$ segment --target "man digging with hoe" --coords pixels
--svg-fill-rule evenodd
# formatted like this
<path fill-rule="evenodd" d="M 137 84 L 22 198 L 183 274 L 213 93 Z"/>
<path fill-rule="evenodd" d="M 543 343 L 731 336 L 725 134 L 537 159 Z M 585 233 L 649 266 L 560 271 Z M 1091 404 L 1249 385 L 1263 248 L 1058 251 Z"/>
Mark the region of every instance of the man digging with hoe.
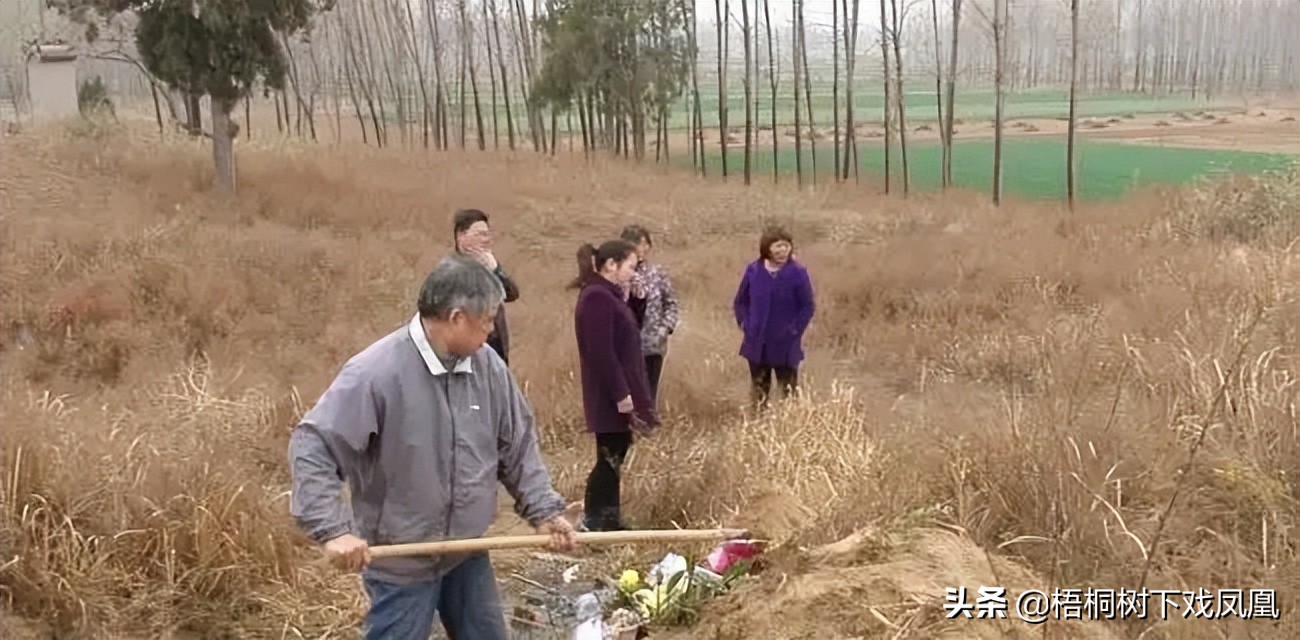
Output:
<path fill-rule="evenodd" d="M 292 475 L 290 513 L 340 570 L 361 571 L 370 606 L 365 619 L 366 639 L 428 639 L 436 613 L 452 639 L 506 640 L 508 633 L 488 550 L 546 545 L 559 552 L 573 549 L 577 543 L 680 542 L 739 538 L 744 530 L 661 530 L 575 533 L 562 497 L 554 490 L 539 451 L 531 409 L 503 359 L 485 343 L 506 293 L 498 276 L 472 257 L 454 256 L 443 259 L 424 281 L 417 300 L 418 313 L 406 324 L 354 355 L 292 432 L 288 451 Z M 498 480 L 513 497 L 517 514 L 537 529 L 538 536 L 482 537 L 495 517 Z M 346 481 L 351 502 L 341 499 Z"/>
<path fill-rule="evenodd" d="M 493 571 L 486 551 L 372 558 L 371 544 L 385 545 L 483 536 L 495 517 L 498 479 L 514 497 L 516 512 L 542 534 L 550 534 L 552 549 L 571 550 L 578 539 L 540 456 L 531 411 L 512 374 L 494 350 L 483 347 L 505 295 L 499 278 L 472 258 L 452 257 L 442 260 L 425 280 L 418 296 L 418 313 L 410 322 L 353 356 L 292 433 L 289 450 L 293 481 L 290 509 L 299 526 L 333 556 L 336 565 L 352 572 L 363 568 L 364 584 L 371 603 L 365 622 L 367 639 L 428 639 L 436 612 L 451 638 L 506 639 L 508 635 Z M 340 498 L 346 480 L 352 504 Z"/>

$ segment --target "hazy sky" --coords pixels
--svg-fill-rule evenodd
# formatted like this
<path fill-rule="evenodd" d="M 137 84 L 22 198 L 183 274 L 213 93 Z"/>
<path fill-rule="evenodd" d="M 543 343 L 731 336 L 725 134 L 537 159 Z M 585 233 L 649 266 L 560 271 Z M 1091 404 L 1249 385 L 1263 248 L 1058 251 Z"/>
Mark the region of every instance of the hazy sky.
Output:
<path fill-rule="evenodd" d="M 804 15 L 805 25 L 814 22 L 830 24 L 832 19 L 832 2 L 838 2 L 842 0 L 804 0 Z M 774 24 L 789 24 L 792 18 L 793 0 L 768 0 Z M 715 24 L 715 0 L 695 0 L 697 17 L 701 24 Z M 860 0 L 860 25 L 874 15 L 878 22 L 879 0 Z M 736 24 L 739 24 L 740 14 L 739 0 L 730 0 L 731 12 L 735 16 Z M 761 16 L 762 1 L 745 0 L 751 11 L 751 22 L 755 18 L 753 9 L 757 6 Z"/>

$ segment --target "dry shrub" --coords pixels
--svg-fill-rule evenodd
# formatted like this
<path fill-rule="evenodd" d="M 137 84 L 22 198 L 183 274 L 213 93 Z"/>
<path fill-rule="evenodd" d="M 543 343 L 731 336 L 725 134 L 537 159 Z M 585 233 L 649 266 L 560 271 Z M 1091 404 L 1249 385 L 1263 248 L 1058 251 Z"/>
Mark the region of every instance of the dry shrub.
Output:
<path fill-rule="evenodd" d="M 1170 214 L 1165 222 L 1168 232 L 1180 238 L 1205 238 L 1275 246 L 1287 246 L 1300 237 L 1300 164 L 1293 163 L 1285 169 L 1254 176 L 1237 176 L 1225 181 L 1205 181 L 1185 192 L 1169 208 Z"/>
<path fill-rule="evenodd" d="M 795 401 L 779 403 L 763 416 L 716 422 L 675 422 L 665 428 L 661 441 L 644 443 L 629 460 L 627 509 L 653 522 L 676 522 L 686 526 L 722 525 L 748 527 L 756 535 L 779 543 L 814 530 L 833 537 L 840 527 L 837 519 L 851 517 L 859 496 L 844 489 L 865 483 L 873 476 L 874 445 L 869 437 L 865 418 L 850 389 L 834 388 L 824 397 L 813 392 Z"/>
<path fill-rule="evenodd" d="M 133 629 L 157 634 L 181 630 L 221 637 L 245 637 L 249 630 L 283 623 L 269 596 L 298 586 L 300 557 L 293 532 L 287 525 L 285 495 L 265 488 L 283 482 L 280 460 L 263 447 L 274 420 L 284 420 L 284 411 L 252 389 L 237 397 L 224 397 L 204 362 L 196 362 L 160 387 L 142 390 L 137 401 L 122 409 L 76 407 L 49 393 L 19 401 L 6 397 L 7 414 L 12 418 L 3 447 L 6 472 L 1 499 L 5 548 L 23 550 L 0 573 L 11 608 L 35 612 L 58 629 L 87 628 L 102 631 Z"/>
<path fill-rule="evenodd" d="M 492 212 L 499 254 L 524 295 L 510 306 L 513 368 L 535 408 L 546 455 L 565 496 L 577 500 L 590 460 L 591 439 L 582 432 L 571 321 L 577 245 L 647 223 L 657 234 L 655 259 L 669 267 L 684 305 L 661 387 L 665 427 L 656 439 L 637 443 L 627 475 L 628 517 L 649 527 L 738 523 L 774 540 L 773 566 L 748 594 L 777 593 L 817 566 L 797 563 L 798 549 L 861 533 L 875 542 L 832 563 L 834 582 L 818 605 L 795 597 L 780 601 L 823 613 L 864 592 L 851 576 L 871 576 L 881 600 L 870 601 L 890 623 L 826 614 L 788 632 L 871 636 L 976 632 L 942 627 L 937 579 L 989 579 L 980 573 L 914 579 L 943 565 L 934 558 L 984 556 L 1003 580 L 1023 565 L 1025 586 L 1276 588 L 1285 613 L 1298 606 L 1294 175 L 1203 186 L 1176 197 L 1140 193 L 1120 204 L 1083 205 L 1067 219 L 1037 203 L 991 207 L 982 194 L 918 194 L 904 202 L 853 188 L 748 187 L 635 170 L 601 160 L 242 146 L 240 199 L 221 202 L 201 193 L 211 183 L 203 146 L 187 141 L 148 146 L 122 138 L 20 136 L 5 142 L 25 159 L 0 173 L 7 216 L 0 255 L 0 358 L 4 367 L 0 569 L 7 609 L 84 637 L 187 628 L 213 637 L 347 636 L 364 603 L 355 579 L 303 568 L 308 550 L 286 515 L 286 434 L 344 360 L 412 314 L 419 279 L 450 244 L 448 215 L 471 204 Z M 806 340 L 805 395 L 758 418 L 741 411 L 748 384 L 728 303 L 764 221 L 788 223 L 813 277 L 819 310 Z M 1295 621 L 1213 622 L 1227 636 L 1296 637 Z M 1184 637 L 1205 632 L 1205 621 L 1152 622 L 1111 630 L 1127 636 Z M 916 533 L 938 525 L 959 532 L 959 543 Z M 902 609 L 880 609 L 889 598 L 907 599 Z"/>

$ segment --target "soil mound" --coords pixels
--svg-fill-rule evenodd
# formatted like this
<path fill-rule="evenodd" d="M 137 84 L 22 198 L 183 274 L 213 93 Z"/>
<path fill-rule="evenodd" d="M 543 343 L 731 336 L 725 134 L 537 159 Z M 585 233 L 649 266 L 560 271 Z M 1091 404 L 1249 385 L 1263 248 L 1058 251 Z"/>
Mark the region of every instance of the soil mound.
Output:
<path fill-rule="evenodd" d="M 776 557 L 761 581 L 739 589 L 709 606 L 700 625 L 690 633 L 692 638 L 723 640 L 857 638 L 953 638 L 1022 639 L 1042 638 L 1042 627 L 1024 622 L 1015 613 L 1015 598 L 1023 589 L 1049 590 L 1047 580 L 1013 561 L 988 554 L 968 539 L 944 530 L 927 529 L 899 540 L 872 530 L 861 530 L 839 541 L 782 558 Z M 981 587 L 1001 586 L 1007 588 L 1007 619 L 949 619 L 943 606 L 946 588 L 967 588 L 967 601 L 974 603 Z M 1063 637 L 1104 640 L 1118 637 L 1100 622 L 1049 621 Z"/>

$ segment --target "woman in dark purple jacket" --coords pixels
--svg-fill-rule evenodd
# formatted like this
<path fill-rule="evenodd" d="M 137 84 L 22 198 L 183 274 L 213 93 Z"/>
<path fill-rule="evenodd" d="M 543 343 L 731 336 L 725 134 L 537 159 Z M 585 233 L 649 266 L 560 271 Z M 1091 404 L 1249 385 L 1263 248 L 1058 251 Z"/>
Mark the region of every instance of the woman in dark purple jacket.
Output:
<path fill-rule="evenodd" d="M 744 333 L 740 354 L 749 361 L 752 383 L 751 398 L 758 409 L 766 408 L 773 372 L 786 398 L 797 389 L 798 368 L 803 359 L 802 338 L 814 314 L 813 290 L 807 270 L 793 258 L 793 241 L 789 233 L 778 227 L 772 227 L 762 235 L 759 245 L 760 257 L 746 267 L 733 303 L 736 321 Z"/>
<path fill-rule="evenodd" d="M 596 248 L 588 243 L 578 251 L 579 275 L 569 287 L 581 289 L 575 309 L 575 328 L 580 365 L 584 412 L 588 430 L 596 436 L 597 459 L 587 481 L 583 527 L 595 531 L 627 529 L 621 516 L 620 469 L 632 441 L 632 430 L 645 433 L 659 424 L 649 390 L 641 344 L 641 332 L 636 319 L 623 294 L 634 275 L 638 260 L 634 245 L 622 240 L 611 240 Z"/>

